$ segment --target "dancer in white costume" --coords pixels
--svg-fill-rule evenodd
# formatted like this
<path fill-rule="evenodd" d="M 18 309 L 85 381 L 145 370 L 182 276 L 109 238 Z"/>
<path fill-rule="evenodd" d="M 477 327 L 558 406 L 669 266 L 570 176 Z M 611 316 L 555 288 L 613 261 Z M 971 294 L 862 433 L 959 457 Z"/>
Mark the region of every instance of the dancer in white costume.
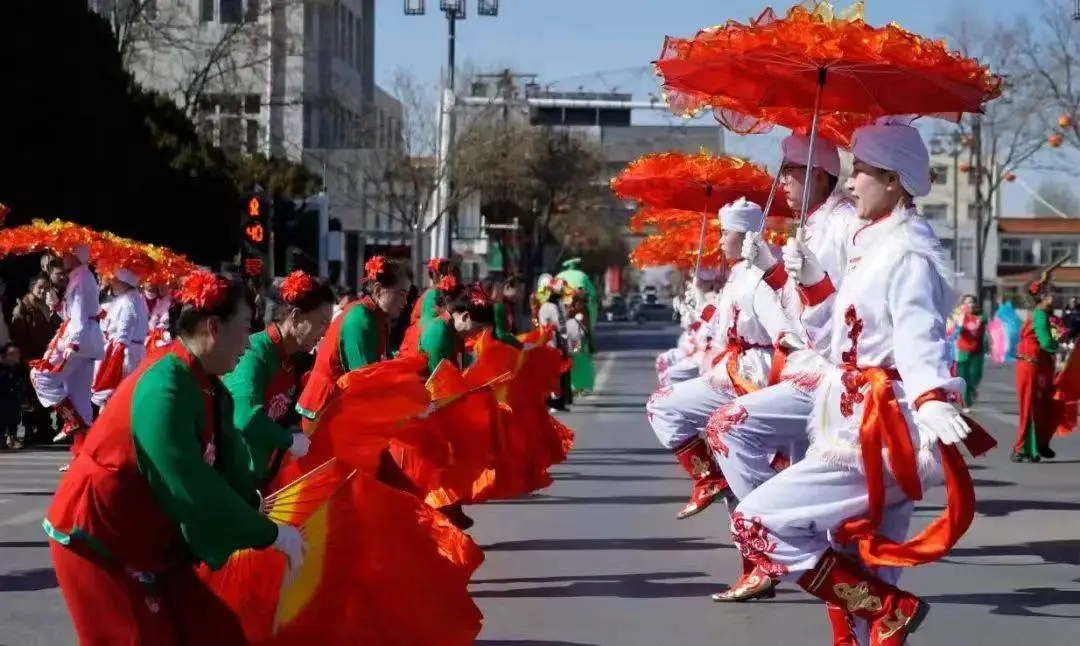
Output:
<path fill-rule="evenodd" d="M 710 269 L 699 269 L 696 281 L 687 287 L 686 294 L 679 302 L 680 320 L 683 329 L 676 347 L 658 356 L 656 363 L 659 386 L 665 386 L 682 382 L 700 376 L 701 352 L 709 344 L 713 318 L 719 298 L 719 289 L 716 272 Z"/>
<path fill-rule="evenodd" d="M 127 269 L 118 269 L 110 283 L 110 289 L 113 295 L 108 304 L 107 313 L 100 323 L 106 345 L 103 359 L 97 362 L 92 389 L 92 402 L 102 409 L 122 379 L 133 372 L 146 354 L 146 338 L 149 328 L 149 314 L 146 301 L 138 290 L 139 280 L 133 272 Z"/>
<path fill-rule="evenodd" d="M 62 304 L 62 323 L 42 358 L 31 371 L 31 379 L 41 405 L 54 410 L 62 424 L 57 440 L 72 434 L 75 438 L 74 452 L 80 447 L 82 437 L 92 421 L 91 388 L 95 361 L 103 357 L 104 343 L 97 317 L 99 313 L 98 282 L 88 267 L 89 247 L 80 244 L 62 258 L 69 279 Z"/>
<path fill-rule="evenodd" d="M 852 238 L 847 275 L 837 292 L 817 258 L 803 241 L 793 240 L 784 249 L 784 265 L 810 292 L 804 316 L 813 346 L 826 349 L 828 365 L 816 390 L 810 420 L 812 444 L 805 458 L 763 484 L 741 501 L 732 517 L 733 539 L 761 576 L 750 593 L 759 595 L 784 579 L 794 579 L 811 594 L 831 604 L 830 617 L 850 615 L 868 621 L 871 646 L 901 646 L 929 608 L 923 600 L 894 586 L 898 570 L 879 570 L 876 576 L 863 567 L 913 566 L 942 558 L 965 531 L 974 513 L 974 493 L 966 466 L 956 447 L 972 430 L 948 397 L 963 390 L 963 382 L 950 375 L 944 323 L 954 304 L 938 240 L 915 212 L 911 198 L 929 193 L 929 155 L 917 130 L 907 124 L 885 121 L 859 129 L 854 138 L 855 171 L 848 183 L 864 226 Z M 946 465 L 948 504 L 944 515 L 925 532 L 903 545 L 914 504 L 925 488 L 942 481 L 942 464 Z M 857 543 L 862 563 L 833 549 L 833 539 Z M 827 337 L 815 337 L 814 330 L 831 330 Z"/>
<path fill-rule="evenodd" d="M 148 351 L 167 346 L 173 341 L 170 330 L 170 313 L 173 303 L 167 289 L 148 285 L 143 291 L 143 295 L 148 311 L 148 328 L 145 345 Z"/>
<path fill-rule="evenodd" d="M 812 334 L 820 337 L 828 334 L 829 318 L 825 315 L 814 321 L 800 321 L 802 310 L 809 299 L 821 299 L 819 293 L 826 285 L 841 286 L 847 266 L 847 244 L 859 226 L 854 204 L 836 190 L 841 169 L 839 154 L 834 144 L 818 139 L 814 145 L 807 220 L 797 235 L 814 254 L 829 279 L 809 289 L 798 274 L 790 281 L 788 273 L 758 234 L 747 234 L 743 247 L 743 257 L 765 273 L 765 279 L 791 320 L 797 321 L 793 333 L 781 344 L 794 349 L 786 356 L 778 355 L 780 382 L 743 396 L 714 412 L 708 423 L 717 443 L 726 449 L 714 454 L 727 480 L 734 500 L 740 500 L 777 473 L 774 457 L 778 451 L 786 453 L 792 462 L 800 460 L 807 445 L 807 424 L 813 401 L 814 392 L 828 364 L 822 351 L 813 347 L 810 341 Z M 781 185 L 789 207 L 796 212 L 801 211 L 810 151 L 809 138 L 792 134 L 784 140 Z M 746 601 L 754 598 L 755 582 L 763 578 L 744 567 L 742 579 L 728 589 L 712 596 L 715 601 Z M 822 314 L 827 314 L 828 302 L 820 305 Z M 772 595 L 769 588 L 763 594 Z"/>
<path fill-rule="evenodd" d="M 772 292 L 763 282 L 762 271 L 740 260 L 731 266 L 712 320 L 714 328 L 709 346 L 699 351 L 704 363 L 700 377 L 658 389 L 646 403 L 647 415 L 654 432 L 662 445 L 674 452 L 679 462 L 694 481 L 691 499 L 678 514 L 678 519 L 687 518 L 703 510 L 727 492 L 726 482 L 714 463 L 702 436 L 709 414 L 741 394 L 764 386 L 770 374 L 774 340 L 788 329 L 785 316 Z M 726 257 L 737 257 L 746 232 L 759 230 L 763 218 L 761 207 L 741 199 L 720 209 L 722 251 Z"/>

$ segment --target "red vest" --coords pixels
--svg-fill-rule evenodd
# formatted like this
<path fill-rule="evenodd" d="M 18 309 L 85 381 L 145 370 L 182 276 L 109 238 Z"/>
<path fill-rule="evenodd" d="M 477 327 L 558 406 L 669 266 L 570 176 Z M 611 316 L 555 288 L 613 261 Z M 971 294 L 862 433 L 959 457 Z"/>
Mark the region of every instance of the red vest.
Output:
<path fill-rule="evenodd" d="M 365 296 L 345 307 L 329 326 L 319 346 L 314 365 L 297 405 L 303 410 L 317 415 L 329 400 L 333 393 L 338 379 L 346 373 L 340 355 L 340 339 L 342 327 L 348 313 L 356 307 L 366 307 L 380 327 L 379 356 L 385 357 L 388 340 L 388 332 L 384 314 L 369 297 Z"/>
<path fill-rule="evenodd" d="M 216 380 L 206 375 L 180 342 L 176 341 L 152 355 L 130 376 L 122 382 L 102 414 L 95 422 L 80 452 L 72 462 L 69 470 L 61 480 L 47 515 L 48 520 L 57 531 L 72 536 L 72 540 L 87 540 L 90 547 L 103 550 L 118 564 L 140 571 L 160 572 L 193 560 L 178 527 L 162 511 L 148 484 L 138 469 L 131 426 L 133 392 L 146 370 L 168 355 L 175 355 L 188 367 L 203 391 L 205 420 L 217 420 L 214 392 Z M 199 439 L 204 452 L 217 431 L 215 423 L 205 429 Z"/>

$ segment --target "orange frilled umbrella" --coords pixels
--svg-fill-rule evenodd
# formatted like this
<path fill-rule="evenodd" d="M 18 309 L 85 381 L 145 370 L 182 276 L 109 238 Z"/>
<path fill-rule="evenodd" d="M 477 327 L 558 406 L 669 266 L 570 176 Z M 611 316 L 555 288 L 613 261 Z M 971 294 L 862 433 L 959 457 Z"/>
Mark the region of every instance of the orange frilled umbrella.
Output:
<path fill-rule="evenodd" d="M 0 230 L 0 257 L 47 251 L 60 255 L 68 253 L 82 244 L 89 248 L 90 261 L 99 275 L 107 278 L 113 276 L 118 269 L 123 268 L 130 270 L 145 284 L 157 286 L 169 286 L 179 277 L 185 275 L 196 269 L 196 265 L 183 256 L 165 248 L 146 244 L 107 232 L 102 232 L 74 223 L 57 220 L 49 223 L 37 219 L 29 224 Z"/>
<path fill-rule="evenodd" d="M 618 198 L 651 207 L 708 213 L 716 213 L 721 207 L 742 197 L 760 204 L 766 204 L 773 184 L 773 179 L 764 167 L 740 158 L 731 156 L 718 157 L 703 151 L 696 154 L 670 152 L 645 155 L 633 162 L 611 181 L 611 188 Z M 771 212 L 786 209 L 786 205 L 777 204 Z"/>
<path fill-rule="evenodd" d="M 797 134 L 810 136 L 813 125 L 813 111 L 785 108 L 762 108 L 753 114 L 734 103 L 720 97 L 711 99 L 714 117 L 722 125 L 733 132 L 740 135 L 763 134 L 770 132 L 774 126 L 784 127 Z M 856 129 L 874 122 L 870 115 L 849 113 L 831 112 L 819 114 L 816 134 L 821 136 L 842 148 L 850 148 L 853 134 Z"/>
<path fill-rule="evenodd" d="M 709 97 L 724 97 L 728 102 L 725 108 L 741 108 L 753 114 L 764 108 L 860 114 L 876 117 L 888 115 L 981 112 L 984 103 L 1000 96 L 1002 79 L 980 63 L 948 49 L 943 41 L 924 38 L 893 23 L 877 28 L 864 22 L 861 0 L 838 15 L 830 3 L 822 0 L 807 6 L 806 2 L 793 7 L 780 19 L 770 7 L 746 25 L 732 20 L 721 26 L 703 30 L 691 39 L 668 37 L 655 66 L 670 101 L 680 111 L 692 111 L 716 105 Z"/>

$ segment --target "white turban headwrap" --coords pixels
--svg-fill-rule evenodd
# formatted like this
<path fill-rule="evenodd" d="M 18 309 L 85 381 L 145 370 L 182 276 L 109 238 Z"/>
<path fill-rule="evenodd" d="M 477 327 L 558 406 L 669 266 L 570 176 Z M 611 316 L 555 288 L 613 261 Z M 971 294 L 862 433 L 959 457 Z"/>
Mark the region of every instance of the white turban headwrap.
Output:
<path fill-rule="evenodd" d="M 722 229 L 728 231 L 742 232 L 743 233 L 760 230 L 764 216 L 760 206 L 743 198 L 739 199 L 721 208 L 719 214 Z"/>
<path fill-rule="evenodd" d="M 823 139 L 819 136 L 815 140 L 813 148 L 813 166 L 824 170 L 834 177 L 839 177 L 841 173 L 841 164 L 839 154 L 835 145 Z M 806 166 L 809 159 L 810 148 L 810 141 L 808 137 L 796 134 L 792 134 L 782 141 L 783 161 L 798 165 Z"/>
<path fill-rule="evenodd" d="M 116 271 L 114 275 L 115 279 L 133 288 L 137 288 L 139 284 L 139 281 L 137 277 L 132 271 L 125 268 L 121 268 Z"/>
<path fill-rule="evenodd" d="M 884 117 L 875 124 L 861 127 L 854 132 L 852 151 L 855 159 L 879 169 L 896 172 L 900 177 L 901 186 L 914 198 L 929 194 L 931 187 L 929 152 L 918 130 L 910 125 L 911 118 Z"/>
<path fill-rule="evenodd" d="M 90 250 L 88 245 L 76 245 L 71 249 L 69 253 L 80 261 L 81 264 L 86 265 L 89 261 L 89 254 Z"/>

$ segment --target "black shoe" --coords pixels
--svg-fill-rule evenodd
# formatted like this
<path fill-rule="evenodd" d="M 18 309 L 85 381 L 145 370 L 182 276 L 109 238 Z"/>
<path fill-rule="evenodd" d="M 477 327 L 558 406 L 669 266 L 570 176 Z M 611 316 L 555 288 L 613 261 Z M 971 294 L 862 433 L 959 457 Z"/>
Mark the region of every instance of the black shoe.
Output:
<path fill-rule="evenodd" d="M 1039 457 L 1046 459 L 1054 459 L 1056 456 L 1056 452 L 1052 450 L 1049 446 L 1038 448 L 1038 453 Z"/>
<path fill-rule="evenodd" d="M 1010 460 L 1015 463 L 1021 463 L 1030 462 L 1034 463 L 1039 462 L 1041 458 L 1038 456 L 1029 456 L 1025 454 L 1018 452 L 1013 452 L 1010 457 Z"/>

